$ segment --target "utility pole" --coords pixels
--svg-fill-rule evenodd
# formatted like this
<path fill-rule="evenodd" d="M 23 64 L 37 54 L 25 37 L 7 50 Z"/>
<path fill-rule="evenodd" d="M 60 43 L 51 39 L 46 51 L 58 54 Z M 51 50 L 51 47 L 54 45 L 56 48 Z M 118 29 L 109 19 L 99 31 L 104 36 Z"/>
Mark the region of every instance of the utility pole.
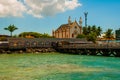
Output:
<path fill-rule="evenodd" d="M 85 18 L 85 27 L 87 27 L 87 18 L 88 12 L 84 12 Z"/>

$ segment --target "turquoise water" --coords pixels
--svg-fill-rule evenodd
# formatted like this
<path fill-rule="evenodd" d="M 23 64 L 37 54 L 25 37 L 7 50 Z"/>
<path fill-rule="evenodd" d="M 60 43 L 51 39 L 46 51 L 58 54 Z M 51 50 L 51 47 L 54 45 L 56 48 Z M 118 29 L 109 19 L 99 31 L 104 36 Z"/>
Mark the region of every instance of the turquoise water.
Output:
<path fill-rule="evenodd" d="M 66 54 L 55 53 L 47 54 L 49 53 L 45 53 L 43 54 L 1 54 L 0 57 L 0 80 L 120 80 L 120 58 L 112 57 L 93 56 L 72 55 Z"/>
<path fill-rule="evenodd" d="M 119 58 L 107 57 L 90 56 L 86 56 L 72 55 L 70 56 L 69 54 L 69 58 L 67 60 L 65 59 L 66 60 L 62 62 L 64 62 L 70 64 L 68 63 L 78 65 L 83 67 L 88 68 L 88 70 L 86 70 L 82 72 L 80 71 L 79 73 L 79 71 L 68 73 L 59 73 L 46 76 L 41 79 L 44 80 L 120 80 L 120 60 Z M 94 69 L 98 69 L 98 71 L 96 70 L 94 72 L 94 70 L 89 71 L 89 69 Z M 100 72 L 99 70 L 100 68 Z M 72 59 L 74 60 L 71 60 Z"/>

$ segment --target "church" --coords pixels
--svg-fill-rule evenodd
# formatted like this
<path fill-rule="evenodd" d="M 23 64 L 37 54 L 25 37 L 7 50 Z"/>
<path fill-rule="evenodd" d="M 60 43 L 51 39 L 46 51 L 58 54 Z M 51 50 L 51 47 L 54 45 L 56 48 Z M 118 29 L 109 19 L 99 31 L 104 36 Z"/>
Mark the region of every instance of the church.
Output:
<path fill-rule="evenodd" d="M 71 18 L 69 15 L 68 22 L 67 24 L 63 24 L 55 30 L 52 31 L 52 36 L 56 38 L 76 38 L 78 34 L 82 34 L 82 20 L 81 16 L 79 22 L 76 21 L 76 20 L 72 22 L 71 19 Z"/>

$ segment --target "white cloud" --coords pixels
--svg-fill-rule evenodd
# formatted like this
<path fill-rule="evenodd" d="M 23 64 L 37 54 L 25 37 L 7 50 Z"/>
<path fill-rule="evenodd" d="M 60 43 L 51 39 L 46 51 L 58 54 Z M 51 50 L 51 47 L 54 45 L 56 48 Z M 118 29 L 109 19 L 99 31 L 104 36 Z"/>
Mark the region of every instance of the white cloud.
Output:
<path fill-rule="evenodd" d="M 77 0 L 0 0 L 0 17 L 13 16 L 22 16 L 24 12 L 25 13 L 35 16 L 33 17 L 41 18 L 45 16 L 50 16 L 54 15 L 58 13 L 64 12 L 68 10 L 72 10 L 79 6 L 81 6 L 81 4 L 77 2 L 79 1 Z"/>
<path fill-rule="evenodd" d="M 29 8 L 28 13 L 33 15 L 33 16 L 41 18 L 41 17 L 46 16 L 51 16 L 56 14 L 59 13 L 69 10 L 72 10 L 79 6 L 81 6 L 81 4 L 77 2 L 79 1 L 77 0 L 25 0 L 25 2 Z"/>
<path fill-rule="evenodd" d="M 26 10 L 25 6 L 20 2 L 16 0 L 0 0 L 0 17 L 13 16 L 17 17 L 18 16 L 22 16 L 23 12 L 27 11 Z"/>
<path fill-rule="evenodd" d="M 72 10 L 73 9 L 79 6 L 81 6 L 81 4 L 77 2 L 79 1 L 77 0 L 67 0 L 65 3 L 65 5 L 67 8 Z"/>

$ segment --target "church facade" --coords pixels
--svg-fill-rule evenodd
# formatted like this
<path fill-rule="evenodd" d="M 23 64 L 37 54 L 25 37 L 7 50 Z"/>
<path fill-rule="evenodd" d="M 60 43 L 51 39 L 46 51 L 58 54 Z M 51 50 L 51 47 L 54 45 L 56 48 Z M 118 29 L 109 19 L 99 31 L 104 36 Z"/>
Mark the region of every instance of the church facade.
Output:
<path fill-rule="evenodd" d="M 79 22 L 76 21 L 76 19 L 73 23 L 71 20 L 70 16 L 69 15 L 68 22 L 67 24 L 63 24 L 59 27 L 58 28 L 58 29 L 52 31 L 52 36 L 56 38 L 76 38 L 78 34 L 82 34 L 82 20 L 81 16 Z"/>

